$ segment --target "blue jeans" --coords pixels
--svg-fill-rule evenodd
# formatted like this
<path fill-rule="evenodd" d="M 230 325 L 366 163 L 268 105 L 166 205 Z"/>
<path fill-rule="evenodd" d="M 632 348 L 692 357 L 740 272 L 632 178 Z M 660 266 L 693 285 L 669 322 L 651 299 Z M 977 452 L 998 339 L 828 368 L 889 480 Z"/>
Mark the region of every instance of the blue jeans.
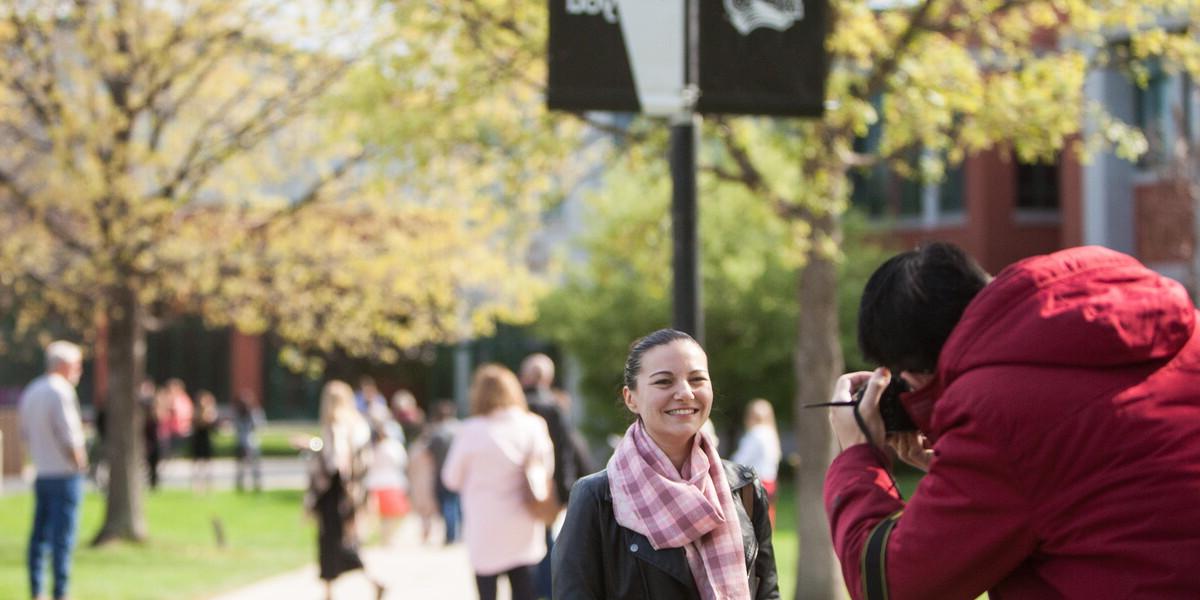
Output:
<path fill-rule="evenodd" d="M 547 526 L 546 539 L 547 552 L 541 562 L 536 566 L 535 581 L 536 585 L 537 597 L 547 599 L 552 598 L 552 583 L 551 556 L 554 544 L 554 538 L 549 526 Z"/>
<path fill-rule="evenodd" d="M 82 475 L 67 475 L 66 476 L 38 477 L 34 485 L 36 501 L 34 519 L 28 550 L 28 567 L 32 597 L 37 597 L 43 594 L 43 566 L 46 550 L 51 550 L 54 579 L 53 598 L 62 598 L 67 595 L 71 556 L 74 545 L 82 493 Z"/>
<path fill-rule="evenodd" d="M 460 498 L 458 494 L 453 492 L 439 490 L 438 499 L 440 507 L 440 511 L 445 523 L 445 543 L 450 544 L 458 541 L 460 536 L 461 514 Z"/>

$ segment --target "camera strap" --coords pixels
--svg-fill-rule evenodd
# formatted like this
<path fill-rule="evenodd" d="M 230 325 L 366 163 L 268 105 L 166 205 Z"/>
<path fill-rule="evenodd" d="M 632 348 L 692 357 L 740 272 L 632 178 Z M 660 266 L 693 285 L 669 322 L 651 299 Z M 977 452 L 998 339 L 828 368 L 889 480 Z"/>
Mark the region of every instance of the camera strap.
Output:
<path fill-rule="evenodd" d="M 893 529 L 901 515 L 903 511 L 897 511 L 880 522 L 869 534 L 862 557 L 861 568 L 862 582 L 865 600 L 888 600 L 888 593 L 886 571 L 886 556 L 887 542 Z"/>
<path fill-rule="evenodd" d="M 899 499 L 903 500 L 903 494 L 899 488 L 896 480 L 889 467 L 890 461 L 873 439 L 859 410 L 860 397 L 856 397 L 849 402 L 835 401 L 802 405 L 804 408 L 827 407 L 850 407 L 854 412 L 854 416 L 857 426 L 866 438 L 873 454 L 888 476 L 891 483 L 891 488 L 896 494 Z"/>

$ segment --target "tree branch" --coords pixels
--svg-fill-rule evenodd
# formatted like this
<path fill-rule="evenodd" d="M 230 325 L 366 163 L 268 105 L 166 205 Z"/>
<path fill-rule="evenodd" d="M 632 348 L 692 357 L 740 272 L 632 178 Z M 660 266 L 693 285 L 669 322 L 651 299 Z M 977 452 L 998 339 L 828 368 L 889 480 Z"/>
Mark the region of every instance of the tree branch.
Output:
<path fill-rule="evenodd" d="M 65 246 L 81 256 L 86 257 L 92 255 L 93 249 L 80 241 L 63 227 L 53 221 L 47 213 L 38 210 L 33 201 L 30 194 L 21 189 L 13 177 L 7 172 L 0 168 L 0 188 L 8 190 L 10 196 L 31 221 L 38 223 L 48 231 L 54 237 Z"/>
<path fill-rule="evenodd" d="M 852 95 L 863 100 L 868 100 L 880 92 L 887 79 L 895 72 L 903 55 L 916 40 L 919 34 L 926 31 L 928 24 L 926 20 L 933 5 L 937 0 L 923 0 L 911 17 L 904 31 L 894 43 L 890 45 L 893 49 L 890 55 L 878 64 L 864 85 L 853 88 Z"/>
<path fill-rule="evenodd" d="M 225 127 L 233 131 L 220 140 L 213 140 L 210 135 L 237 103 L 245 99 L 242 93 L 233 94 L 210 114 L 197 132 L 171 178 L 148 196 L 148 199 L 161 198 L 175 200 L 197 190 L 216 168 L 241 152 L 251 149 L 267 137 L 277 132 L 305 110 L 308 103 L 326 91 L 329 85 L 341 77 L 350 65 L 344 61 L 339 61 L 336 66 L 310 84 L 308 89 L 297 91 L 294 85 L 278 95 L 264 100 L 254 113 L 235 126 Z M 247 95 L 256 83 L 252 81 L 244 88 Z M 187 188 L 188 192 L 181 192 L 180 188 Z"/>
<path fill-rule="evenodd" d="M 368 151 L 363 149 L 342 161 L 327 173 L 312 183 L 307 190 L 285 208 L 276 211 L 266 218 L 250 227 L 248 231 L 252 235 L 261 235 L 271 226 L 294 216 L 306 207 L 315 203 L 329 185 L 341 179 L 352 168 L 362 164 L 368 156 Z"/>

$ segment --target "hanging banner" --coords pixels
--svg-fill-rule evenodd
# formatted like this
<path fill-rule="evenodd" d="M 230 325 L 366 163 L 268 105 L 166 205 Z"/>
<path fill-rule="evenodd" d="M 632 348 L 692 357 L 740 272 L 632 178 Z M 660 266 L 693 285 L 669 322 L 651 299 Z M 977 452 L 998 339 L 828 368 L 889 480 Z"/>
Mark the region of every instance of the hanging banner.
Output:
<path fill-rule="evenodd" d="M 692 0 L 693 6 L 684 0 L 549 0 L 550 14 L 548 107 L 561 110 L 638 112 L 651 115 L 676 115 L 692 109 L 709 114 L 726 113 L 789 116 L 819 116 L 823 109 L 828 60 L 824 45 L 829 15 L 828 0 Z"/>
<path fill-rule="evenodd" d="M 548 104 L 551 109 L 638 112 L 654 115 L 676 114 L 684 109 L 682 92 L 684 88 L 684 0 L 550 0 L 549 84 Z"/>
<path fill-rule="evenodd" d="M 819 116 L 823 113 L 828 60 L 824 45 L 828 29 L 829 9 L 827 0 L 699 0 L 699 96 L 696 111 L 708 114 L 741 114 L 787 116 Z"/>

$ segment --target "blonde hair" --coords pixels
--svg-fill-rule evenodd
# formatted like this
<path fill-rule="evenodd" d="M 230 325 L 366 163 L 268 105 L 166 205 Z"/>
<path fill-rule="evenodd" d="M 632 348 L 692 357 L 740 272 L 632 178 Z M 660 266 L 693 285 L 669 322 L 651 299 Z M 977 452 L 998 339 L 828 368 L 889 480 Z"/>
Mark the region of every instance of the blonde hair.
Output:
<path fill-rule="evenodd" d="M 773 407 L 766 399 L 755 399 L 748 403 L 745 410 L 744 422 L 747 429 L 756 425 L 766 424 L 774 428 L 776 427 L 776 421 Z"/>
<path fill-rule="evenodd" d="M 320 411 L 320 422 L 322 426 L 329 426 L 359 417 L 352 388 L 346 382 L 338 380 L 331 380 L 325 384 L 321 394 Z"/>
<path fill-rule="evenodd" d="M 477 368 L 470 392 L 470 410 L 472 415 L 486 415 L 503 408 L 512 407 L 527 407 L 525 395 L 516 375 L 510 369 L 498 364 L 485 364 Z"/>

